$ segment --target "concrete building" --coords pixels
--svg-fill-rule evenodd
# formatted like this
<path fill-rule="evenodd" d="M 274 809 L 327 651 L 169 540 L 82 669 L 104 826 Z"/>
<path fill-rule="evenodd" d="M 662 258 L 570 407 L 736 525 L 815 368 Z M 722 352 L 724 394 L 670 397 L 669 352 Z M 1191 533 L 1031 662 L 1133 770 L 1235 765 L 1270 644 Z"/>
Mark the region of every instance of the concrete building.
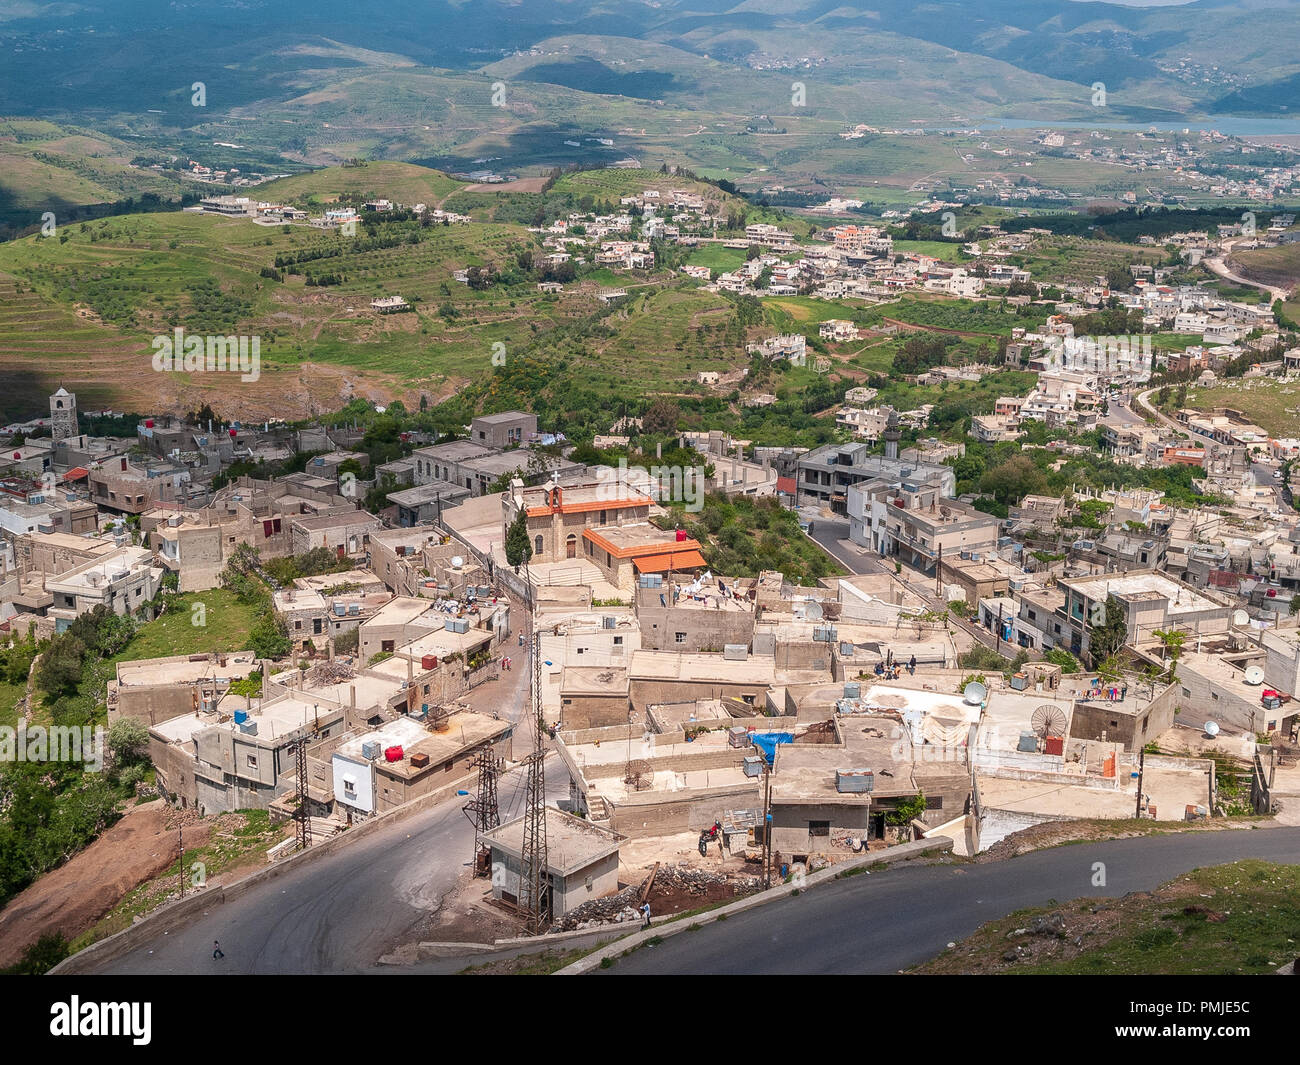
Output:
<path fill-rule="evenodd" d="M 656 586 L 641 586 L 636 589 L 634 602 L 644 649 L 682 653 L 723 652 L 727 647 L 747 649 L 752 646 L 756 618 L 755 599 L 748 589 L 753 582 L 719 578 L 690 581 L 670 578 Z"/>
<path fill-rule="evenodd" d="M 294 746 L 301 737 L 327 737 L 343 727 L 347 707 L 332 705 L 307 693 L 293 692 L 257 702 L 252 709 L 229 716 L 215 712 L 180 715 L 150 727 L 150 758 L 157 769 L 160 788 L 183 807 L 195 806 L 203 813 L 219 813 L 242 809 L 267 809 L 275 798 L 286 790 L 297 763 Z"/>
<path fill-rule="evenodd" d="M 547 841 L 547 863 L 544 876 L 544 909 L 554 917 L 560 917 L 588 901 L 612 894 L 618 890 L 619 848 L 625 837 L 549 806 L 545 810 Z M 523 867 L 524 818 L 519 818 L 484 834 L 483 840 L 490 849 L 493 897 L 503 902 L 517 905 L 521 895 L 520 883 Z"/>
<path fill-rule="evenodd" d="M 184 715 L 212 711 L 227 693 L 231 684 L 262 668 L 255 655 L 250 651 L 206 655 L 174 656 L 117 663 L 114 680 L 107 685 L 107 703 L 110 722 L 119 717 L 130 717 L 150 726 Z"/>
<path fill-rule="evenodd" d="M 133 612 L 152 600 L 161 588 L 163 569 L 154 564 L 151 552 L 144 548 L 122 547 L 46 581 L 46 590 L 54 599 L 47 613 L 56 619 L 57 631 L 62 631 L 78 616 L 102 604 L 120 615 Z"/>
<path fill-rule="evenodd" d="M 1090 627 L 1103 617 L 1108 599 L 1114 597 L 1126 614 L 1127 643 L 1136 648 L 1156 644 L 1155 631 L 1179 630 L 1186 633 L 1190 643 L 1197 638 L 1225 633 L 1229 625 L 1230 608 L 1216 600 L 1160 572 L 1148 570 L 1077 578 L 1062 578 L 1058 583 L 1066 592 L 1066 603 L 1057 612 L 1065 628 L 1058 642 L 1076 655 L 1089 653 Z"/>
<path fill-rule="evenodd" d="M 470 427 L 470 440 L 483 446 L 500 450 L 520 446 L 537 434 L 537 418 L 535 414 L 512 411 L 489 415 L 482 415 L 472 419 Z"/>
<path fill-rule="evenodd" d="M 930 481 L 906 481 L 892 484 L 879 480 L 852 486 L 847 491 L 847 507 L 850 520 L 850 540 L 888 557 L 896 557 L 911 566 L 932 574 L 940 559 L 983 561 L 996 553 L 999 530 L 998 519 L 945 495 L 946 477 Z"/>
<path fill-rule="evenodd" d="M 952 467 L 901 461 L 894 450 L 894 457 L 870 454 L 870 446 L 862 443 L 843 445 L 829 445 L 809 451 L 797 459 L 797 504 L 824 506 L 839 514 L 848 514 L 848 488 L 869 480 L 921 482 L 935 481 L 945 498 L 955 494 L 955 473 Z"/>
<path fill-rule="evenodd" d="M 295 518 L 290 523 L 292 554 L 299 555 L 318 548 L 330 550 L 340 558 L 349 557 L 360 558 L 366 555 L 370 534 L 382 528 L 381 520 L 368 512 L 353 509 L 342 513 L 324 514 Z"/>
<path fill-rule="evenodd" d="M 510 758 L 513 727 L 510 723 L 467 710 L 437 719 L 433 727 L 408 717 L 400 717 L 374 730 L 347 737 L 330 753 L 334 801 L 350 819 L 362 820 L 383 813 L 441 787 L 457 773 L 466 774 L 479 751 L 490 750 L 497 758 Z"/>

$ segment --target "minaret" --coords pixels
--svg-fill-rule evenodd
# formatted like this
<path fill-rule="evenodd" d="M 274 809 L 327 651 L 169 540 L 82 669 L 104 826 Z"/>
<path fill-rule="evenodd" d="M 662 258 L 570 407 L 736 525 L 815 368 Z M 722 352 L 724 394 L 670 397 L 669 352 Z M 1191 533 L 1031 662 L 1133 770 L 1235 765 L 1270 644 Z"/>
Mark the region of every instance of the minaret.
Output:
<path fill-rule="evenodd" d="M 883 436 L 885 443 L 885 457 L 890 460 L 898 460 L 900 433 L 898 426 L 898 415 L 896 410 L 891 410 Z"/>
<path fill-rule="evenodd" d="M 52 439 L 56 444 L 60 441 L 80 435 L 76 407 L 76 396 L 62 387 L 49 398 Z"/>

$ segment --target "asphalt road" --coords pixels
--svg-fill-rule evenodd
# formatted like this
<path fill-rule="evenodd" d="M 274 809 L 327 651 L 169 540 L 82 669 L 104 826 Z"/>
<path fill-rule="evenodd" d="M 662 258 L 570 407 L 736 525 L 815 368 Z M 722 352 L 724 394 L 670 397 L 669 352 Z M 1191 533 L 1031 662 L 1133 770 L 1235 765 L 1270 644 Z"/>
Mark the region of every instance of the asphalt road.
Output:
<path fill-rule="evenodd" d="M 810 537 L 829 554 L 854 574 L 864 574 L 885 571 L 880 559 L 872 553 L 848 542 L 850 523 L 846 520 L 833 520 L 822 517 L 813 517 Z"/>
<path fill-rule="evenodd" d="M 902 867 L 836 880 L 791 897 L 673 937 L 654 947 L 643 947 L 602 972 L 617 974 L 891 974 L 925 961 L 988 922 L 1025 907 L 1069 902 L 1077 897 L 1117 897 L 1131 891 L 1149 890 L 1187 871 L 1251 856 L 1300 865 L 1300 828 L 1271 828 L 1254 830 L 1214 831 L 1055 847 L 1003 862 Z M 1105 864 L 1106 886 L 1092 886 L 1096 862 Z"/>
<path fill-rule="evenodd" d="M 248 974 L 348 973 L 374 969 L 380 956 L 413 938 L 470 863 L 474 832 L 462 808 L 467 799 L 460 796 L 388 826 L 327 856 L 262 884 L 229 903 L 219 904 L 185 927 L 154 938 L 137 949 L 90 972 L 122 974 Z M 498 781 L 503 822 L 521 814 L 523 807 L 523 771 L 517 768 Z M 548 799 L 568 798 L 568 780 L 557 757 L 553 756 L 546 763 Z M 219 940 L 226 958 L 212 959 L 212 941 Z"/>
<path fill-rule="evenodd" d="M 185 927 L 153 938 L 137 949 L 92 971 L 129 974 L 341 973 L 374 970 L 379 957 L 414 938 L 469 866 L 473 848 L 473 828 L 462 809 L 468 798 L 456 797 L 383 828 L 258 886 L 233 901 L 217 905 Z M 472 698 L 490 704 L 508 720 L 519 722 L 527 702 L 527 656 L 521 653 L 518 668 Z M 523 812 L 524 772 L 519 767 L 499 778 L 498 795 L 503 822 Z M 557 756 L 546 761 L 548 801 L 568 798 L 568 778 Z M 529 725 L 516 729 L 515 752 L 525 750 L 533 736 Z M 212 941 L 219 940 L 226 958 L 212 959 Z"/>

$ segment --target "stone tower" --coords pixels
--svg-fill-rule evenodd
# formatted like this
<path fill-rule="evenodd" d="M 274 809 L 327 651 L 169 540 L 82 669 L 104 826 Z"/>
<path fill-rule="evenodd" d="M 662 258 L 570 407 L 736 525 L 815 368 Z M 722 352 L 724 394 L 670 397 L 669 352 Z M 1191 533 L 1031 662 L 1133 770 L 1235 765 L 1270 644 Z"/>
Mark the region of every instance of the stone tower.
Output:
<path fill-rule="evenodd" d="M 77 415 L 75 394 L 70 393 L 61 386 L 56 393 L 50 397 L 50 409 L 52 438 L 55 443 L 68 438 L 80 435 Z"/>
<path fill-rule="evenodd" d="M 899 421 L 897 411 L 892 409 L 887 420 L 887 426 L 883 434 L 883 438 L 885 442 L 885 457 L 890 460 L 897 460 L 899 453 L 899 443 L 901 435 L 899 428 Z"/>

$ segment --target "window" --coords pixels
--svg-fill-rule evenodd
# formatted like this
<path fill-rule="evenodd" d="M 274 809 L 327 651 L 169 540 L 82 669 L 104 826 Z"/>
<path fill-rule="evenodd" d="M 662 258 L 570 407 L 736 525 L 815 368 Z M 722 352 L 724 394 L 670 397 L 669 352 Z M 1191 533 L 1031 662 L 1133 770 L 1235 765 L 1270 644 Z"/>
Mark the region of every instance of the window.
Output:
<path fill-rule="evenodd" d="M 395 642 L 392 640 L 383 640 L 381 643 L 381 651 L 390 653 L 394 651 L 395 647 Z"/>
<path fill-rule="evenodd" d="M 613 646 L 622 646 L 624 638 L 621 636 L 613 636 Z"/>
<path fill-rule="evenodd" d="M 540 534 L 535 537 L 534 545 L 534 554 L 540 556 L 543 552 L 543 539 Z"/>
<path fill-rule="evenodd" d="M 684 644 L 686 641 L 686 634 L 683 632 L 675 632 L 675 644 Z"/>
<path fill-rule="evenodd" d="M 830 833 L 830 821 L 808 821 L 809 836 L 814 837 L 829 837 Z"/>
<path fill-rule="evenodd" d="M 257 756 L 253 754 L 247 754 L 247 764 L 248 768 L 257 768 Z"/>

